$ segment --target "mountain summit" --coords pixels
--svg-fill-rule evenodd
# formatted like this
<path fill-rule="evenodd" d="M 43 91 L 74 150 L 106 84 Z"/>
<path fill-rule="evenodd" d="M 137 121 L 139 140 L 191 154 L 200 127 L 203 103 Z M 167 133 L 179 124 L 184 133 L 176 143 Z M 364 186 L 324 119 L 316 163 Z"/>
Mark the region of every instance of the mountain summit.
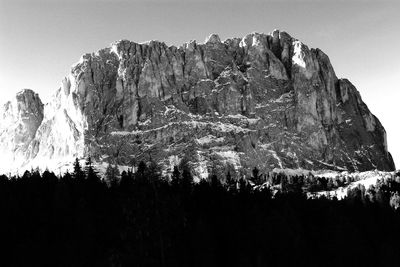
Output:
<path fill-rule="evenodd" d="M 131 166 L 142 160 L 159 162 L 166 172 L 183 159 L 189 162 L 196 177 L 207 177 L 210 172 L 225 172 L 237 173 L 244 169 L 256 167 L 264 171 L 280 168 L 326 169 L 345 170 L 394 170 L 394 164 L 386 144 L 386 133 L 380 122 L 368 109 L 356 88 L 346 79 L 338 79 L 327 55 L 319 49 L 311 49 L 285 32 L 276 30 L 269 34 L 251 33 L 242 38 L 234 38 L 221 41 L 218 35 L 212 33 L 202 45 L 193 40 L 179 47 L 169 46 L 162 42 L 152 41 L 141 44 L 125 40 L 119 41 L 95 53 L 83 55 L 78 63 L 73 66 L 50 102 L 44 105 L 36 94 L 30 90 L 21 91 L 14 99 L 1 107 L 3 115 L 0 119 L 0 148 L 4 159 L 2 169 L 13 168 L 25 169 L 38 166 L 56 168 L 67 162 L 90 155 L 96 161 Z"/>

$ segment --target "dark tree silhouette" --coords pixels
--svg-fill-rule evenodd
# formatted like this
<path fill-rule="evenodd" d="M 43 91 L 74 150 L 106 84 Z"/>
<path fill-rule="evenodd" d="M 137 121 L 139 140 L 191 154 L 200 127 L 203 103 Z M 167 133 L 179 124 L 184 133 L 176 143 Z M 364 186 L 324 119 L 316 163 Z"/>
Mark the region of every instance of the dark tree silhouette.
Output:
<path fill-rule="evenodd" d="M 76 158 L 73 166 L 74 169 L 73 176 L 75 179 L 82 180 L 85 178 L 85 174 L 82 169 L 82 167 L 80 163 L 78 158 Z"/>
<path fill-rule="evenodd" d="M 174 169 L 170 182 L 163 176 L 159 167 L 155 162 L 140 162 L 137 171 L 128 170 L 119 174 L 117 166 L 110 165 L 102 180 L 94 178 L 88 168 L 92 163 L 87 162 L 84 172 L 76 159 L 72 175 L 67 173 L 60 177 L 49 171 L 41 173 L 37 170 L 26 171 L 21 177 L 0 176 L 0 213 L 4 219 L 0 220 L 0 235 L 3 246 L 1 261 L 4 266 L 212 266 L 397 266 L 400 261 L 400 227 L 400 209 L 400 178 L 395 175 L 388 179 L 378 181 L 376 185 L 366 190 L 361 186 L 349 190 L 348 197 L 341 200 L 324 198 L 310 199 L 304 194 L 311 188 L 337 187 L 341 179 L 315 177 L 311 175 L 289 176 L 283 173 L 268 173 L 267 186 L 254 186 L 243 177 L 236 183 L 229 171 L 224 178 L 215 174 L 195 184 L 188 163 L 182 164 Z M 252 177 L 261 176 L 253 170 Z M 238 172 L 249 173 L 249 169 Z"/>

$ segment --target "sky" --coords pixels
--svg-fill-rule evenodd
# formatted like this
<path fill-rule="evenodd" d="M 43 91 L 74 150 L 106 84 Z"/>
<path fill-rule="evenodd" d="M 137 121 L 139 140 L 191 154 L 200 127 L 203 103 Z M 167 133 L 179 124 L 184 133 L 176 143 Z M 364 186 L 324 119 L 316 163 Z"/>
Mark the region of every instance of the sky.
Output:
<path fill-rule="evenodd" d="M 236 1 L 220 0 L 162 0 L 156 1 L 124 0 L 68 0 L 0 0 L 0 102 L 4 102 L 24 87 L 37 91 L 44 102 L 48 102 L 51 94 L 60 86 L 61 79 L 68 74 L 72 64 L 78 61 L 82 54 L 93 52 L 108 46 L 116 40 L 125 39 L 138 42 L 150 40 L 159 40 L 171 45 L 179 45 L 190 40 L 201 42 L 212 33 L 217 33 L 223 39 L 234 37 L 242 37 L 251 32 L 261 32 L 268 33 L 275 29 L 286 31 L 310 47 L 319 48 L 328 55 L 338 77 L 347 78 L 356 86 L 369 108 L 381 121 L 387 132 L 389 150 L 393 155 L 397 168 L 400 168 L 400 141 L 399 110 L 400 90 L 397 78 L 400 78 L 400 1 L 336 0 L 283 0 L 279 1 L 257 0 Z"/>

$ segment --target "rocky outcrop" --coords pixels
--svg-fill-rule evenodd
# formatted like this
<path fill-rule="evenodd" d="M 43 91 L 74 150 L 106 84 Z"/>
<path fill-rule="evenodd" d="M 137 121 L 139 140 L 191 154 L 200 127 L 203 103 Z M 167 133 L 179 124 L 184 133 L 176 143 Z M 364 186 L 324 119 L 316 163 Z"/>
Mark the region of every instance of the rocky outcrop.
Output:
<path fill-rule="evenodd" d="M 185 157 L 191 162 L 196 176 L 205 177 L 211 172 L 241 172 L 242 167 L 257 167 L 265 171 L 275 168 L 336 169 L 361 170 L 394 170 L 394 163 L 387 148 L 384 128 L 363 102 L 357 90 L 348 80 L 341 80 L 337 78 L 327 55 L 318 49 L 311 49 L 285 32 L 275 31 L 270 34 L 251 33 L 242 38 L 235 38 L 221 41 L 217 34 L 210 35 L 202 45 L 192 41 L 179 47 L 172 46 L 156 41 L 140 44 L 124 40 L 116 42 L 109 47 L 92 54 L 86 54 L 75 64 L 50 103 L 45 107 L 43 123 L 38 127 L 30 146 L 29 159 L 37 165 L 45 158 L 64 161 L 72 157 L 82 157 L 89 154 L 99 162 L 106 161 L 129 166 L 141 160 L 154 160 L 162 164 L 166 170 Z"/>
<path fill-rule="evenodd" d="M 0 156 L 3 167 L 14 168 L 22 167 L 27 161 L 35 156 L 33 151 L 29 148 L 35 136 L 37 131 L 43 120 L 43 105 L 38 95 L 31 90 L 27 89 L 24 89 L 17 94 L 13 99 L 7 102 L 0 108 L 2 116 L 0 118 Z"/>

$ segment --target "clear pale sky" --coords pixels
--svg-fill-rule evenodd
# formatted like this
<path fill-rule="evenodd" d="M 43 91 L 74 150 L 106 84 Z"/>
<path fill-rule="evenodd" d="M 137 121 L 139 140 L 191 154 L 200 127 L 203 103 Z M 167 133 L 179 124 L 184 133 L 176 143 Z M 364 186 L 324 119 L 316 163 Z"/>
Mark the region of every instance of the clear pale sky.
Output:
<path fill-rule="evenodd" d="M 370 109 L 381 121 L 387 132 L 389 149 L 394 158 L 397 168 L 400 168 L 400 90 L 399 86 L 400 70 L 400 1 L 371 1 L 363 0 L 353 1 L 305 0 L 262 1 L 248 0 L 236 1 L 166 0 L 154 1 L 68 0 L 0 0 L 0 102 L 4 102 L 22 88 L 30 88 L 38 92 L 45 103 L 53 91 L 59 87 L 62 78 L 68 74 L 71 65 L 79 60 L 82 54 L 96 51 L 119 39 L 127 39 L 139 42 L 154 39 L 164 41 L 170 45 L 179 45 L 192 39 L 202 42 L 211 33 L 218 33 L 222 39 L 233 37 L 241 37 L 253 31 L 268 33 L 276 28 L 286 31 L 306 44 L 310 47 L 318 47 L 328 54 L 339 78 L 348 78 L 358 89 Z"/>

